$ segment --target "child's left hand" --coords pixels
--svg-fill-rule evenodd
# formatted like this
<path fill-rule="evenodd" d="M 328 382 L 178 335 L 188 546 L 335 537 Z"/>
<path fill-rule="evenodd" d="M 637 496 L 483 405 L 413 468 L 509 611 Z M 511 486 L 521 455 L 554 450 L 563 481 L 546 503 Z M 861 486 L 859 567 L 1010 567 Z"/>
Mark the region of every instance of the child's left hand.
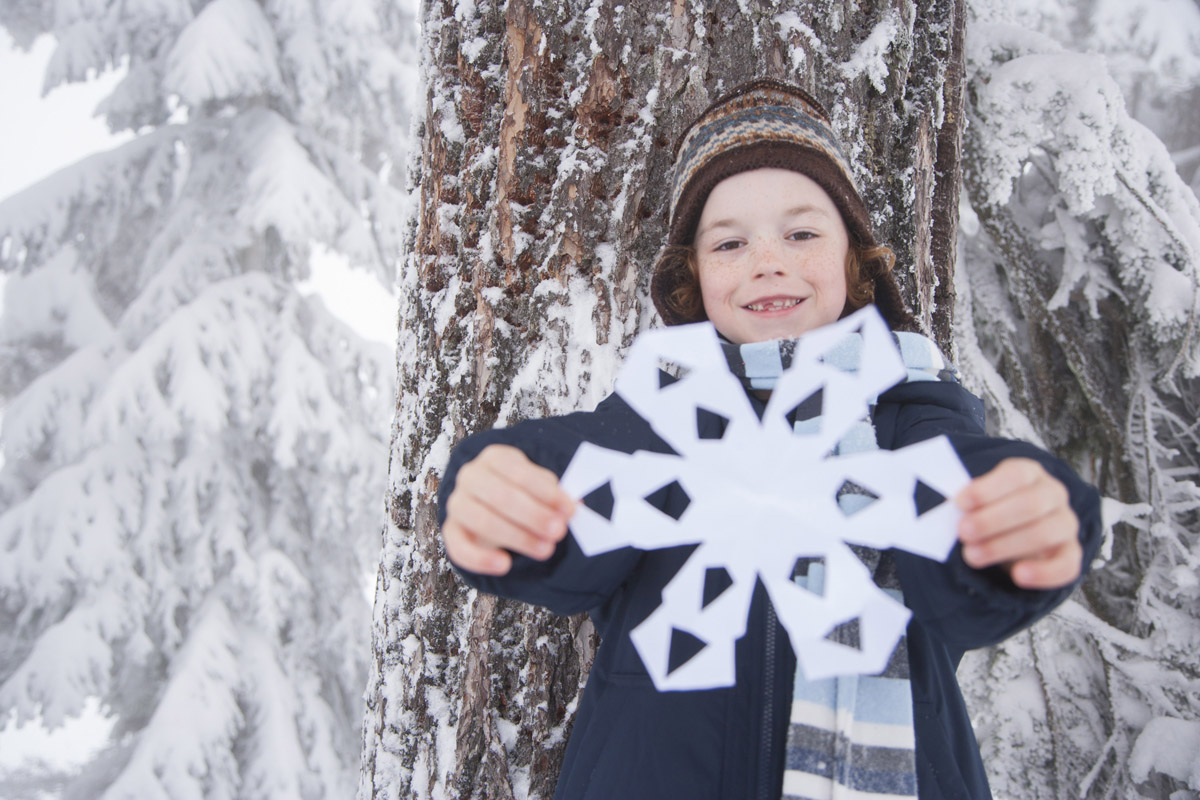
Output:
<path fill-rule="evenodd" d="M 956 496 L 955 501 L 963 513 L 958 529 L 964 561 L 971 567 L 980 568 L 1001 565 L 1017 586 L 1030 589 L 1052 589 L 1068 585 L 1080 575 L 1082 566 L 1082 549 L 1078 539 L 1079 521 L 1069 504 L 1067 489 L 1035 460 L 1023 458 L 1010 458 L 1001 462 L 989 472 L 973 480 Z"/>

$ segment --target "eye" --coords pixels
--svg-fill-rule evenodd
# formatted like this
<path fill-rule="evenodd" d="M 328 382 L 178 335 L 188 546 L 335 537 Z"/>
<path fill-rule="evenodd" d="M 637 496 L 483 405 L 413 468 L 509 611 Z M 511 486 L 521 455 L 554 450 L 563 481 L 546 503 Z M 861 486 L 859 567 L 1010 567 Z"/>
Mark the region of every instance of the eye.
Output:
<path fill-rule="evenodd" d="M 803 241 L 816 238 L 816 234 L 814 232 L 806 230 L 799 230 L 791 233 L 786 237 L 790 240 L 797 241 Z"/>
<path fill-rule="evenodd" d="M 742 247 L 743 243 L 738 240 L 727 240 L 719 243 L 713 248 L 713 252 L 727 252 Z"/>

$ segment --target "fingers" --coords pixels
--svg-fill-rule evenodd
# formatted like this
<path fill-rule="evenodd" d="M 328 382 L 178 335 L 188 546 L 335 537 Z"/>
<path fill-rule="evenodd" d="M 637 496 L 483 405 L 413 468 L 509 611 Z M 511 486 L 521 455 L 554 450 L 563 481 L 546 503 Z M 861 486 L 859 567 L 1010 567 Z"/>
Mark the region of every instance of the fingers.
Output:
<path fill-rule="evenodd" d="M 575 502 L 559 485 L 558 478 L 555 473 L 530 461 L 520 449 L 506 445 L 489 445 L 460 471 L 460 480 L 463 471 L 485 470 L 493 477 L 513 485 L 543 504 L 568 516 L 574 512 Z"/>
<path fill-rule="evenodd" d="M 491 445 L 460 469 L 455 486 L 446 503 L 446 520 L 441 529 L 448 557 L 461 568 L 482 574 L 500 575 L 512 568 L 512 552 L 543 560 L 551 556 L 567 531 L 567 521 L 574 512 L 575 501 L 560 488 L 556 474 L 533 463 L 518 449 L 503 445 Z"/>
<path fill-rule="evenodd" d="M 492 445 L 482 451 L 478 457 L 467 464 L 460 471 L 458 485 L 489 508 L 533 531 L 558 540 L 565 534 L 566 520 L 574 513 L 575 501 L 559 486 L 557 474 L 533 463 L 518 449 L 503 445 Z"/>
<path fill-rule="evenodd" d="M 447 556 L 454 564 L 467 571 L 487 575 L 504 575 L 511 569 L 512 559 L 509 553 L 493 546 L 480 544 L 473 534 L 448 517 L 442 528 L 442 534 Z"/>
<path fill-rule="evenodd" d="M 1063 510 L 1070 510 L 1068 493 L 1061 482 L 1049 475 L 1040 464 L 1033 460 L 1013 458 L 1003 461 L 992 470 L 970 482 L 954 500 L 964 513 L 959 524 L 959 538 L 966 544 L 981 543 L 999 535 L 1022 529 Z M 1057 534 L 1057 541 L 1046 542 L 1045 546 L 1060 543 L 1067 539 L 1067 532 L 1053 529 Z M 1076 536 L 1077 530 L 1069 533 Z"/>
<path fill-rule="evenodd" d="M 1042 484 L 1049 483 L 1057 487 L 1062 492 L 1058 496 L 1064 503 L 1067 498 L 1066 490 L 1060 482 L 1050 476 L 1038 462 L 1027 458 L 1010 458 L 1002 461 L 989 472 L 972 480 L 956 497 L 956 502 L 962 510 L 969 512 L 987 506 L 1007 496 L 1018 494 L 1026 490 L 1039 488 Z"/>
<path fill-rule="evenodd" d="M 510 511 L 501 512 L 474 496 L 456 491 L 447 501 L 447 520 L 455 523 L 471 535 L 472 540 L 482 545 L 505 549 L 543 560 L 553 554 L 555 545 L 565 531 L 565 522 L 557 521 L 553 527 L 547 524 L 542 527 L 521 522 L 521 517 L 512 515 Z"/>
<path fill-rule="evenodd" d="M 1053 513 L 1030 524 L 978 542 L 964 543 L 962 554 L 963 560 L 972 567 L 981 568 L 998 565 L 1006 566 L 1014 583 L 1024 588 L 1055 588 L 1069 584 L 1079 577 L 1082 566 L 1082 549 L 1077 539 L 1078 522 L 1072 511 L 1068 508 Z"/>
<path fill-rule="evenodd" d="M 985 538 L 968 538 L 960 535 L 963 545 L 963 557 L 971 566 L 982 567 L 1013 561 L 1037 555 L 1043 551 L 1061 546 L 1077 539 L 1077 521 L 1069 508 L 1064 508 L 1022 524 L 1011 527 Z"/>
<path fill-rule="evenodd" d="M 1055 588 L 1072 583 L 1081 573 L 1082 549 L 1078 541 L 1078 520 L 1070 506 L 1066 488 L 1037 462 L 1029 459 L 1008 459 L 986 474 L 972 481 L 955 500 L 964 513 L 958 528 L 963 560 L 972 567 L 981 568 L 1000 565 L 1007 569 L 1015 584 L 1024 588 Z"/>
<path fill-rule="evenodd" d="M 1068 585 L 1076 580 L 1080 575 L 1083 552 L 1078 540 L 1047 551 L 1039 558 L 1024 559 L 1013 564 L 1010 570 L 1010 575 L 1015 585 L 1029 589 L 1053 589 Z"/>

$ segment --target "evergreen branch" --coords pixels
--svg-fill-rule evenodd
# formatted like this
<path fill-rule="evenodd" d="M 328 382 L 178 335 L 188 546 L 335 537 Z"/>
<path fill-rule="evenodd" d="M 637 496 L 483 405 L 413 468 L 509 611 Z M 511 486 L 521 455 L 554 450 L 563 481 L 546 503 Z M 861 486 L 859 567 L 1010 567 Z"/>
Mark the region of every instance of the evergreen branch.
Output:
<path fill-rule="evenodd" d="M 1161 226 L 1171 239 L 1185 251 L 1188 263 L 1191 267 L 1193 299 L 1183 342 L 1171 364 L 1161 376 L 1164 379 L 1170 379 L 1177 371 L 1190 351 L 1200 313 L 1200 278 L 1197 274 L 1196 265 L 1196 255 L 1192 248 L 1159 205 L 1133 185 L 1125 171 L 1118 165 L 1114 165 L 1115 174 L 1121 183 Z"/>
<path fill-rule="evenodd" d="M 1082 798 L 1086 797 L 1092 785 L 1098 776 L 1109 753 L 1113 751 L 1115 743 L 1121 731 L 1119 727 L 1114 726 L 1113 730 L 1094 762 L 1090 770 L 1080 781 L 1078 797 Z M 1111 666 L 1105 664 L 1106 682 L 1108 677 Z M 1112 782 L 1110 780 L 1109 785 L 1111 791 Z"/>

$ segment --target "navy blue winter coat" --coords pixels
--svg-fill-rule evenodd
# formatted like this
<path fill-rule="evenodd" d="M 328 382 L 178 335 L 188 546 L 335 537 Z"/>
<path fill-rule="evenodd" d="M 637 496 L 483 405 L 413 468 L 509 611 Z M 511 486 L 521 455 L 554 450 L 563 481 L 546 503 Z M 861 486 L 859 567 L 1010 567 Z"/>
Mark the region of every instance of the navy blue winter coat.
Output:
<path fill-rule="evenodd" d="M 703 691 L 657 692 L 628 636 L 661 603 L 661 590 L 692 552 L 693 546 L 647 552 L 625 549 L 588 558 L 568 535 L 547 562 L 516 556 L 512 570 L 501 578 L 462 573 L 468 584 L 481 590 L 539 605 L 564 615 L 588 611 L 602 639 L 574 724 L 555 797 L 561 800 L 616 798 L 623 800 L 778 800 L 781 794 L 786 734 L 796 660 L 760 583 L 754 596 L 747 633 L 736 645 L 737 681 L 734 687 Z M 1073 587 L 1052 591 L 1019 590 L 1000 569 L 976 570 L 964 564 L 956 547 L 945 564 L 895 550 L 905 602 L 914 611 L 907 633 L 913 697 L 918 786 L 921 799 L 990 797 L 983 765 L 955 675 L 963 651 L 997 642 L 1037 620 L 1066 598 Z M 971 475 L 982 475 L 1003 459 L 1016 456 L 1032 457 L 1065 484 L 1080 524 L 1085 566 L 1094 559 L 1100 543 L 1099 496 L 1061 461 L 1027 443 L 986 436 L 982 403 L 955 382 L 904 383 L 881 395 L 874 419 L 879 447 L 890 450 L 946 433 Z M 618 450 L 672 452 L 618 395 L 605 399 L 595 411 L 527 422 L 474 435 L 456 447 L 439 490 L 443 507 L 459 468 L 492 442 L 518 446 L 531 460 L 561 475 L 582 440 Z M 665 511 L 682 512 L 683 499 L 667 495 Z"/>

